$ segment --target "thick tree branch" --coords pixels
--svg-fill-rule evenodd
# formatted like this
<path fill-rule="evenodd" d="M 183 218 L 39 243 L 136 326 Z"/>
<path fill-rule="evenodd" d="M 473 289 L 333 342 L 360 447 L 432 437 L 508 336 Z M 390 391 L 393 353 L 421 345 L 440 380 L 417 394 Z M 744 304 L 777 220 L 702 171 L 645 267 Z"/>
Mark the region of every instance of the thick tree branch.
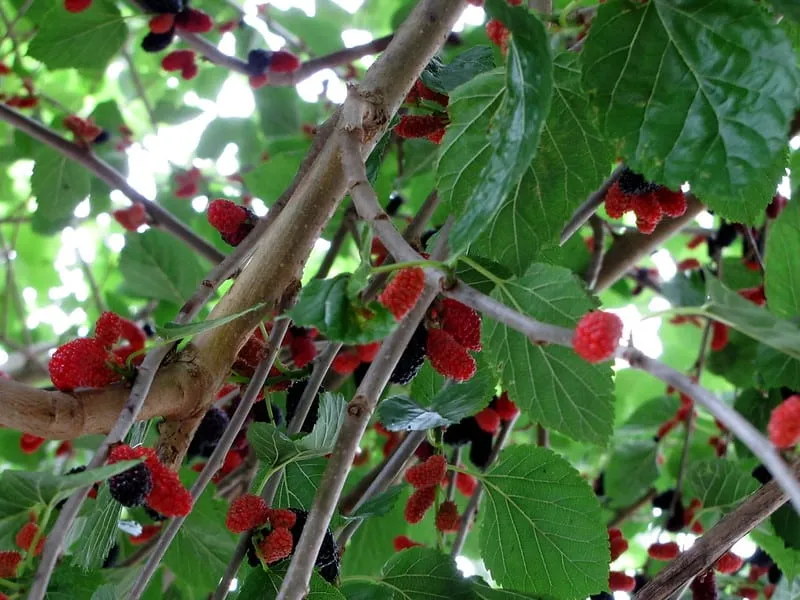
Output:
<path fill-rule="evenodd" d="M 49 146 L 85 168 L 98 178 L 114 189 L 118 189 L 133 202 L 142 203 L 151 218 L 153 225 L 168 231 L 182 241 L 193 250 L 215 264 L 223 259 L 224 255 L 208 242 L 200 237 L 165 209 L 136 191 L 127 181 L 124 176 L 91 152 L 67 140 L 42 124 L 20 113 L 7 105 L 0 103 L 0 119 L 6 122 L 41 142 Z"/>
<path fill-rule="evenodd" d="M 765 485 L 749 497 L 737 508 L 724 517 L 702 536 L 695 541 L 694 545 L 671 562 L 635 596 L 637 600 L 664 600 L 682 588 L 696 576 L 709 568 L 740 539 L 754 529 L 787 501 L 787 496 L 775 480 Z M 800 477 L 800 461 L 793 468 L 794 475 Z"/>

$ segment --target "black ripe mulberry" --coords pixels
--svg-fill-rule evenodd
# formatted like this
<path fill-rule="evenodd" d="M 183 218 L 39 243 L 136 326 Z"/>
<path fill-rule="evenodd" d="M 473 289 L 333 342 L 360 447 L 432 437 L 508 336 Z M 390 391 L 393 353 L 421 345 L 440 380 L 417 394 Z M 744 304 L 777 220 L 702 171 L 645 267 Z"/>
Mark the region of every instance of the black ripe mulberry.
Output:
<path fill-rule="evenodd" d="M 284 424 L 283 413 L 277 405 L 272 402 L 270 406 L 272 414 L 272 419 L 267 408 L 266 400 L 255 402 L 251 410 L 251 414 L 254 420 L 258 422 L 273 423 L 276 427 L 280 427 Z"/>
<path fill-rule="evenodd" d="M 747 562 L 753 565 L 763 568 L 770 568 L 774 563 L 774 562 L 770 555 L 762 549 L 763 548 L 758 547 L 753 555 L 747 559 Z"/>
<path fill-rule="evenodd" d="M 119 474 L 109 478 L 109 490 L 112 497 L 118 502 L 124 506 L 129 507 L 135 507 L 143 504 L 146 497 L 152 489 L 153 484 L 151 472 L 145 464 L 141 463 Z"/>
<path fill-rule="evenodd" d="M 673 512 L 669 516 L 665 524 L 665 529 L 670 532 L 679 532 L 685 527 L 685 509 L 680 499 L 679 498 L 675 504 Z"/>
<path fill-rule="evenodd" d="M 166 33 L 156 34 L 158 33 L 148 33 L 143 39 L 141 43 L 141 47 L 145 52 L 152 53 L 160 52 L 168 47 L 172 43 L 175 33 L 174 28 Z"/>
<path fill-rule="evenodd" d="M 641 175 L 627 168 L 625 168 L 618 178 L 620 188 L 627 196 L 638 196 L 650 193 L 656 191 L 659 187 L 658 185 L 648 181 Z"/>
<path fill-rule="evenodd" d="M 710 569 L 694 578 L 690 586 L 693 600 L 717 600 L 718 596 L 714 570 Z"/>
<path fill-rule="evenodd" d="M 271 51 L 260 49 L 253 49 L 248 53 L 247 62 L 247 69 L 250 74 L 256 76 L 265 73 L 271 64 L 273 54 Z"/>
<path fill-rule="evenodd" d="M 428 336 L 426 328 L 421 324 L 416 329 L 393 371 L 390 377 L 390 382 L 396 384 L 405 385 L 411 382 L 416 376 L 424 363 L 427 347 L 427 338 Z"/>
<path fill-rule="evenodd" d="M 613 600 L 613 595 L 607 592 L 601 592 L 597 594 L 595 594 L 590 596 L 590 600 Z"/>
<path fill-rule="evenodd" d="M 462 446 L 470 443 L 476 436 L 480 435 L 481 430 L 474 417 L 467 417 L 455 424 L 448 426 L 443 435 L 443 442 L 452 446 Z"/>
<path fill-rule="evenodd" d="M 772 479 L 772 475 L 763 464 L 756 466 L 750 474 L 763 485 L 769 483 Z"/>
<path fill-rule="evenodd" d="M 327 529 L 321 546 L 316 559 L 315 565 L 320 575 L 330 583 L 335 583 L 338 578 L 340 565 L 339 564 L 339 550 L 335 540 L 330 529 Z M 296 548 L 308 517 L 308 512 L 300 509 L 289 509 L 296 514 L 296 521 L 294 525 L 290 530 L 293 538 L 293 548 Z"/>
<path fill-rule="evenodd" d="M 308 380 L 301 380 L 292 383 L 287 390 L 286 401 L 286 417 L 287 423 L 291 423 L 297 409 L 300 400 L 307 386 Z M 307 415 L 300 429 L 301 432 L 310 433 L 317 421 L 319 408 L 319 391 L 312 402 Z"/>
<path fill-rule="evenodd" d="M 768 582 L 772 584 L 778 584 L 782 578 L 783 574 L 781 570 L 777 564 L 772 564 L 768 572 Z"/>
<path fill-rule="evenodd" d="M 475 466 L 483 470 L 488 467 L 493 445 L 493 438 L 492 434 L 485 432 L 481 430 L 480 434 L 473 438 L 470 449 L 470 459 Z"/>
<path fill-rule="evenodd" d="M 675 489 L 669 489 L 654 497 L 652 501 L 653 507 L 663 510 L 670 510 L 675 494 Z"/>
<path fill-rule="evenodd" d="M 211 407 L 205 414 L 190 444 L 188 451 L 189 456 L 210 456 L 231 421 L 228 415 L 224 410 L 216 407 Z"/>
<path fill-rule="evenodd" d="M 188 3 L 181 0 L 142 0 L 141 3 L 148 12 L 159 14 L 169 13 L 170 14 L 176 14 L 184 10 L 184 9 Z"/>

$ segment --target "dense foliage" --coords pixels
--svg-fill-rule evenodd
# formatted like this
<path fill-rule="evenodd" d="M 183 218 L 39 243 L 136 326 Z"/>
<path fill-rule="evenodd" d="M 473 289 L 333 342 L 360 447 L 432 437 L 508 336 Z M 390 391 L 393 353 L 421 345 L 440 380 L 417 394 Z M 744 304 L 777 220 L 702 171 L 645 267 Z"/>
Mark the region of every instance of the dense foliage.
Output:
<path fill-rule="evenodd" d="M 208 598 L 579 599 L 627 592 L 642 598 L 800 598 L 800 266 L 800 205 L 790 194 L 800 151 L 800 11 L 792 0 L 380 0 L 261 3 L 238 0 L 0 0 L 5 36 L 0 42 L 0 246 L 4 263 L 0 315 L 0 599 Z"/>

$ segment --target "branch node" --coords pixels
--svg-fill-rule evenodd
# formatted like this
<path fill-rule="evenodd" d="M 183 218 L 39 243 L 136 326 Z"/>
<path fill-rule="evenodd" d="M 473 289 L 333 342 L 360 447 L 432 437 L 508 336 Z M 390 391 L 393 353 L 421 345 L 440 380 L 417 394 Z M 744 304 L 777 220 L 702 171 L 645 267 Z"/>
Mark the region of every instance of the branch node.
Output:
<path fill-rule="evenodd" d="M 348 415 L 355 418 L 360 418 L 365 413 L 369 413 L 369 402 L 367 397 L 363 395 L 356 395 L 348 404 Z"/>

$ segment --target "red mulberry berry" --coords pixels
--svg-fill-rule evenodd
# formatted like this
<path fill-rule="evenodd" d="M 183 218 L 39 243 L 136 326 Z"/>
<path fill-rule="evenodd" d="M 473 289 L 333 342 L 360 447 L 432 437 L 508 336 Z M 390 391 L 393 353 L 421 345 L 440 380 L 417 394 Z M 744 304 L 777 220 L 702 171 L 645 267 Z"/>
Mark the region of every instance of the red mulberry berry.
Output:
<path fill-rule="evenodd" d="M 575 352 L 589 363 L 600 363 L 612 358 L 622 336 L 623 324 L 620 318 L 616 314 L 600 311 L 593 311 L 582 317 L 576 328 L 573 341 Z"/>
<path fill-rule="evenodd" d="M 191 495 L 182 484 L 176 473 L 155 459 L 148 459 L 146 464 L 151 469 L 153 486 L 146 499 L 147 506 L 165 516 L 172 517 L 186 516 L 191 510 L 193 501 Z"/>
<path fill-rule="evenodd" d="M 610 552 L 611 562 L 615 561 L 620 556 L 627 550 L 629 546 L 627 540 L 623 537 L 620 536 L 616 537 L 610 538 Z"/>
<path fill-rule="evenodd" d="M 414 306 L 422 293 L 424 286 L 424 271 L 418 267 L 411 267 L 400 270 L 389 283 L 380 295 L 378 301 L 391 311 L 399 322 Z"/>
<path fill-rule="evenodd" d="M 161 531 L 161 524 L 148 524 L 143 526 L 141 532 L 135 536 L 130 536 L 129 541 L 134 545 L 140 545 L 145 543 L 152 539 Z"/>
<path fill-rule="evenodd" d="M 346 349 L 339 352 L 332 363 L 332 369 L 337 373 L 343 375 L 348 375 L 354 372 L 361 363 L 361 360 L 353 349 Z"/>
<path fill-rule="evenodd" d="M 500 418 L 497 412 L 490 408 L 485 408 L 474 416 L 478 427 L 487 433 L 494 434 L 498 431 L 500 424 Z"/>
<path fill-rule="evenodd" d="M 290 556 L 293 550 L 293 539 L 291 531 L 286 528 L 280 527 L 272 530 L 263 540 L 259 545 L 259 550 L 265 562 L 269 564 L 276 562 Z"/>
<path fill-rule="evenodd" d="M 511 400 L 509 398 L 507 392 L 504 391 L 497 399 L 494 404 L 494 409 L 495 411 L 503 421 L 510 421 L 515 418 L 516 418 L 520 411 L 516 404 Z"/>
<path fill-rule="evenodd" d="M 95 339 L 106 347 L 111 347 L 120 337 L 122 333 L 122 320 L 120 316 L 113 312 L 105 311 L 98 319 L 95 324 Z"/>
<path fill-rule="evenodd" d="M 776 219 L 785 207 L 789 200 L 780 194 L 776 194 L 773 199 L 766 209 L 766 216 L 772 219 Z"/>
<path fill-rule="evenodd" d="M 175 26 L 179 29 L 192 33 L 205 33 L 210 31 L 215 27 L 212 18 L 203 11 L 195 9 L 187 8 L 176 15 L 175 20 Z"/>
<path fill-rule="evenodd" d="M 612 591 L 618 591 L 631 592 L 635 588 L 636 582 L 634 578 L 629 576 L 624 573 L 616 571 L 611 571 L 609 574 L 609 589 Z"/>
<path fill-rule="evenodd" d="M 291 73 L 299 69 L 301 65 L 299 58 L 290 52 L 281 50 L 273 53 L 271 57 L 271 61 L 269 67 L 269 71 L 276 73 Z"/>
<path fill-rule="evenodd" d="M 487 36 L 491 42 L 505 51 L 510 33 L 503 23 L 497 20 L 493 19 L 487 23 L 485 28 Z"/>
<path fill-rule="evenodd" d="M 481 351 L 481 317 L 477 312 L 460 302 L 446 297 L 442 302 L 443 315 L 441 321 L 443 329 L 452 335 L 455 340 L 466 349 L 477 351 Z"/>
<path fill-rule="evenodd" d="M 238 498 L 231 503 L 226 518 L 226 528 L 233 533 L 238 534 L 260 526 L 267 522 L 269 514 L 269 509 L 262 497 L 251 494 L 246 494 Z"/>
<path fill-rule="evenodd" d="M 786 399 L 772 411 L 767 429 L 770 439 L 775 446 L 779 448 L 786 449 L 793 448 L 800 440 L 800 395 L 796 394 Z"/>
<path fill-rule="evenodd" d="M 673 542 L 669 542 L 665 543 L 652 543 L 648 549 L 648 555 L 652 558 L 663 561 L 669 561 L 675 559 L 680 553 L 680 549 L 677 543 Z"/>
<path fill-rule="evenodd" d="M 143 204 L 136 202 L 128 208 L 117 210 L 113 212 L 114 219 L 125 229 L 129 231 L 135 231 L 143 225 L 147 224 L 147 215 L 146 210 Z"/>
<path fill-rule="evenodd" d="M 658 201 L 664 214 L 674 218 L 684 215 L 687 209 L 687 201 L 682 191 L 673 191 L 663 186 L 655 192 L 657 201 Z"/>
<path fill-rule="evenodd" d="M 291 510 L 285 509 L 269 509 L 268 514 L 268 519 L 273 528 L 285 528 L 290 529 L 294 527 L 297 520 L 297 514 Z"/>
<path fill-rule="evenodd" d="M 641 233 L 649 234 L 653 232 L 660 221 L 663 213 L 662 207 L 656 199 L 653 193 L 634 196 L 631 201 L 631 208 L 636 215 L 636 223 L 637 227 Z"/>
<path fill-rule="evenodd" d="M 437 485 L 443 478 L 447 470 L 447 460 L 441 455 L 433 455 L 424 462 L 408 469 L 405 477 L 406 481 L 416 488 L 424 488 Z"/>
<path fill-rule="evenodd" d="M 414 541 L 404 535 L 400 535 L 395 537 L 393 541 L 393 546 L 396 552 L 415 547 L 419 547 L 423 545 Z"/>
<path fill-rule="evenodd" d="M 46 439 L 41 437 L 26 433 L 23 433 L 19 443 L 21 451 L 26 454 L 31 454 L 35 452 L 45 443 Z"/>
<path fill-rule="evenodd" d="M 749 600 L 757 600 L 759 594 L 757 589 L 750 587 L 740 587 L 736 592 L 740 597 L 745 598 Z"/>
<path fill-rule="evenodd" d="M 440 104 L 442 106 L 447 106 L 450 98 L 445 94 L 433 91 L 424 84 L 421 80 L 417 80 L 414 90 L 415 90 L 418 97 L 424 99 Z"/>
<path fill-rule="evenodd" d="M 22 560 L 22 555 L 15 551 L 2 551 L 0 554 L 0 578 L 5 579 L 15 578 L 19 564 Z"/>
<path fill-rule="evenodd" d="M 773 596 L 776 588 L 776 584 L 768 584 L 763 588 L 763 592 L 764 596 L 767 600 L 770 600 Z"/>
<path fill-rule="evenodd" d="M 406 505 L 404 513 L 405 520 L 410 524 L 414 524 L 419 523 L 427 512 L 434 504 L 436 495 L 436 486 L 432 486 L 418 489 L 410 496 Z"/>
<path fill-rule="evenodd" d="M 727 326 L 716 321 L 712 323 L 712 332 L 711 347 L 712 351 L 721 351 L 727 345 L 729 338 L 729 331 Z"/>
<path fill-rule="evenodd" d="M 239 228 L 248 218 L 248 213 L 244 208 L 230 201 L 222 199 L 217 199 L 212 201 L 209 205 L 207 213 L 208 222 L 219 232 L 231 234 L 236 233 Z"/>
<path fill-rule="evenodd" d="M 726 552 L 715 564 L 714 568 L 719 572 L 725 574 L 731 574 L 735 573 L 742 568 L 744 562 L 742 558 L 731 552 Z"/>
<path fill-rule="evenodd" d="M 58 389 L 64 391 L 70 391 L 78 387 L 102 388 L 122 379 L 121 375 L 109 367 L 108 362 L 113 359 L 103 344 L 92 338 L 80 338 L 71 341 L 58 348 L 53 355 L 48 366 L 51 380 Z"/>
<path fill-rule="evenodd" d="M 739 290 L 737 293 L 744 298 L 757 305 L 764 305 L 766 301 L 765 291 L 763 286 L 757 286 L 759 287 L 748 288 Z"/>
<path fill-rule="evenodd" d="M 22 527 L 17 533 L 15 537 L 15 544 L 20 548 L 27 551 L 31 551 L 31 547 L 36 537 L 39 533 L 39 528 L 37 524 L 32 522 L 29 522 Z M 37 544 L 33 553 L 34 556 L 38 556 L 42 551 L 45 541 L 45 536 L 41 536 L 38 540 Z"/>
<path fill-rule="evenodd" d="M 458 509 L 455 503 L 451 501 L 445 501 L 440 505 L 436 515 L 435 524 L 437 529 L 444 533 L 457 532 L 460 524 L 460 518 L 458 513 Z"/>
<path fill-rule="evenodd" d="M 455 485 L 459 492 L 468 497 L 471 497 L 474 493 L 477 486 L 477 480 L 472 476 L 466 473 L 458 472 L 456 475 Z"/>
<path fill-rule="evenodd" d="M 467 381 L 475 374 L 476 364 L 471 355 L 448 333 L 440 329 L 431 329 L 428 333 L 427 346 L 426 351 L 433 367 L 439 373 L 456 381 Z"/>
<path fill-rule="evenodd" d="M 155 34 L 165 34 L 172 30 L 175 25 L 175 14 L 166 13 L 153 16 L 149 22 L 149 30 Z"/>
<path fill-rule="evenodd" d="M 68 12 L 75 13 L 79 13 L 89 8 L 92 4 L 92 0 L 65 0 L 64 4 L 65 8 Z"/>
<path fill-rule="evenodd" d="M 381 342 L 373 342 L 373 343 L 356 346 L 355 349 L 361 362 L 371 363 L 374 359 L 381 347 Z"/>
<path fill-rule="evenodd" d="M 407 139 L 420 138 L 424 138 L 432 134 L 442 131 L 447 124 L 447 120 L 444 117 L 436 115 L 403 115 L 397 126 L 395 126 L 394 131 L 399 137 Z"/>
<path fill-rule="evenodd" d="M 604 202 L 606 212 L 609 217 L 616 219 L 620 218 L 631 209 L 631 197 L 622 190 L 618 180 L 611 186 L 606 194 Z"/>
<path fill-rule="evenodd" d="M 291 342 L 290 347 L 292 359 L 296 367 L 302 368 L 311 363 L 317 354 L 317 350 L 312 339 L 307 336 L 296 336 Z"/>
<path fill-rule="evenodd" d="M 717 600 L 718 596 L 715 575 L 713 570 L 708 570 L 694 578 L 690 586 L 693 600 Z"/>
<path fill-rule="evenodd" d="M 169 72 L 183 70 L 187 65 L 194 64 L 195 58 L 195 53 L 191 50 L 175 50 L 166 55 L 162 60 L 162 68 Z"/>
<path fill-rule="evenodd" d="M 688 258 L 677 263 L 676 267 L 678 271 L 696 270 L 701 268 L 701 264 L 697 259 L 693 258 Z"/>
<path fill-rule="evenodd" d="M 442 129 L 436 131 L 424 137 L 430 141 L 436 144 L 441 144 L 446 131 L 443 127 Z"/>

